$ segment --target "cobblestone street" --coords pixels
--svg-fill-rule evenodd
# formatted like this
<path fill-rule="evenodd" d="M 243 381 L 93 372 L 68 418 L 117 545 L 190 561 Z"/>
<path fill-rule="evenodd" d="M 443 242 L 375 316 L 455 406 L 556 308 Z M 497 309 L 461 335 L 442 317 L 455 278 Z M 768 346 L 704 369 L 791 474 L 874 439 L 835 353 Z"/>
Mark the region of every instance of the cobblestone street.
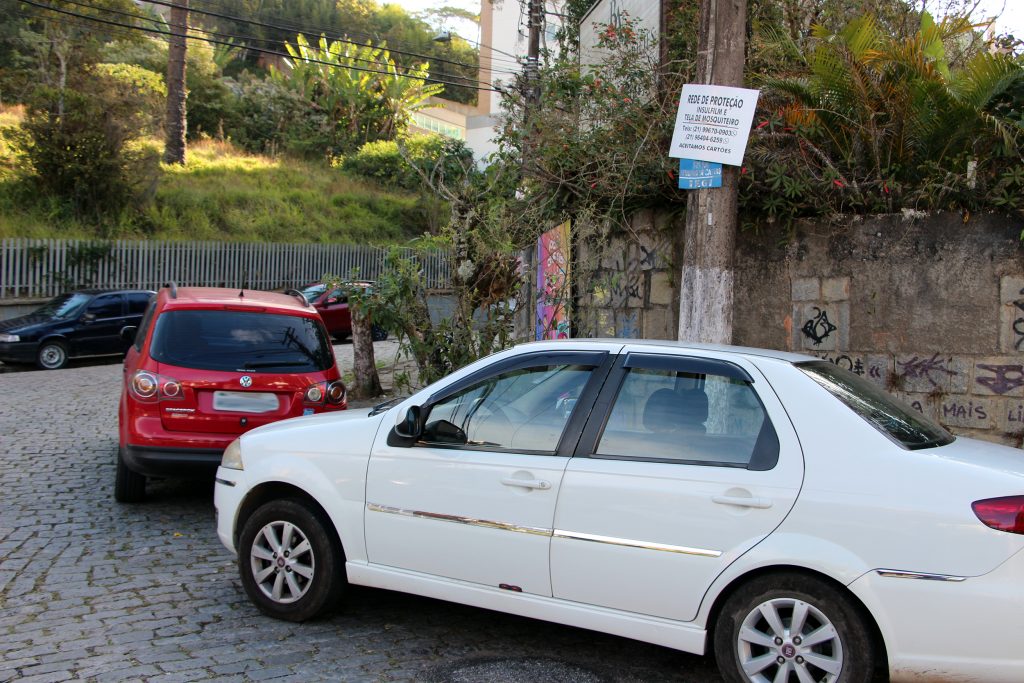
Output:
<path fill-rule="evenodd" d="M 179 681 L 207 680 L 384 681 L 720 681 L 712 661 L 617 637 L 385 591 L 353 588 L 342 611 L 325 620 L 302 624 L 278 622 L 260 615 L 244 596 L 232 558 L 215 537 L 212 483 L 155 482 L 146 503 L 134 506 L 118 505 L 111 498 L 117 440 L 117 407 L 121 365 L 112 363 L 48 372 L 19 372 L 0 375 L 0 681 L 124 680 Z"/>

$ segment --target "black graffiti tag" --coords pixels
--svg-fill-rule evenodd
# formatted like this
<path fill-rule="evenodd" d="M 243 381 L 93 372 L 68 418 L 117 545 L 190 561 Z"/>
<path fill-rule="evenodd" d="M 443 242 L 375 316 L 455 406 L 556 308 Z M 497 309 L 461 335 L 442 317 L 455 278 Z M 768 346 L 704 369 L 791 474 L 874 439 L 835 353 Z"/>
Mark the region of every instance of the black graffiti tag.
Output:
<path fill-rule="evenodd" d="M 816 346 L 821 344 L 837 327 L 829 321 L 826 311 L 815 306 L 816 315 L 810 319 L 806 321 L 801 329 L 802 333 L 813 341 Z"/>
<path fill-rule="evenodd" d="M 910 378 L 922 378 L 926 379 L 935 387 L 940 387 L 939 383 L 932 377 L 933 373 L 937 373 L 944 374 L 951 377 L 957 375 L 958 373 L 946 367 L 945 360 L 940 360 L 937 353 L 930 358 L 923 358 L 916 356 L 908 361 L 898 363 L 901 367 L 903 375 Z"/>
<path fill-rule="evenodd" d="M 1013 321 L 1012 327 L 1013 331 L 1018 335 L 1018 337 L 1015 343 L 1015 349 L 1019 351 L 1024 341 L 1024 321 L 1024 317 L 1019 317 Z M 1019 311 L 1024 311 L 1024 299 L 1019 299 L 1014 302 L 1014 306 L 1018 308 Z M 1024 295 L 1024 289 L 1021 289 L 1019 294 Z"/>
<path fill-rule="evenodd" d="M 987 388 L 994 393 L 1001 395 L 1024 385 L 1024 365 L 1001 365 L 977 364 L 977 368 L 993 373 L 993 377 L 980 377 L 976 379 L 977 383 Z"/>

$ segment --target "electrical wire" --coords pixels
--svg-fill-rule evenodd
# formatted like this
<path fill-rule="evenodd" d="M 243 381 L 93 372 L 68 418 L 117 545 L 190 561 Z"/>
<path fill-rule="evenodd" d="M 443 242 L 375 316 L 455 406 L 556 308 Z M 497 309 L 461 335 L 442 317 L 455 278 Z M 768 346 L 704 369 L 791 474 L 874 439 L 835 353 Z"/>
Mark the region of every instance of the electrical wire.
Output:
<path fill-rule="evenodd" d="M 63 0 L 64 4 L 68 4 L 104 12 L 128 17 L 138 20 L 152 23 L 157 26 L 163 26 L 167 23 L 160 19 L 156 19 L 142 15 L 108 8 L 103 8 L 73 0 Z M 253 40 L 266 43 L 277 43 L 273 39 L 250 36 L 232 34 L 195 27 L 189 27 L 188 31 L 194 31 L 210 35 L 219 36 L 229 39 L 248 40 Z M 452 73 L 446 72 L 438 77 L 455 79 L 467 81 L 463 86 L 471 88 L 482 82 L 474 78 Z M 382 68 L 389 68 L 389 63 L 350 55 L 349 59 L 365 63 Z M 328 50 L 326 54 L 332 56 L 345 56 Z M 324 53 L 317 48 L 313 48 L 319 53 Z"/>
<path fill-rule="evenodd" d="M 333 35 L 339 33 L 333 28 L 327 29 L 300 25 L 286 20 L 275 18 L 276 24 L 270 25 L 280 30 L 289 30 L 318 35 L 320 34 Z M 521 67 L 522 56 L 511 54 L 480 42 L 459 36 L 462 40 L 512 58 L 511 61 L 499 58 L 493 58 L 495 62 L 502 62 Z M 223 5 L 209 0 L 199 0 L 199 6 L 208 8 L 212 7 L 222 11 L 226 11 Z M 350 32 L 349 36 L 358 35 L 368 39 L 381 40 L 380 35 L 374 35 L 364 32 Z M 233 20 L 248 22 L 253 22 L 254 20 L 237 18 Z M 400 44 L 394 51 L 403 50 Z M 196 0 L 192 0 L 191 5 L 196 6 Z M 161 2 L 153 4 L 167 4 Z"/>
<path fill-rule="evenodd" d="M 239 47 L 234 43 L 213 38 L 203 38 L 185 33 L 179 33 L 154 29 L 117 22 L 74 12 L 31 0 L 19 0 L 19 2 L 47 11 L 106 25 L 158 35 L 178 37 L 190 40 L 231 47 Z M 455 83 L 437 78 L 416 76 L 409 74 L 398 74 L 411 79 L 439 83 L 444 85 L 496 92 L 505 92 L 502 88 L 483 85 L 471 85 Z M 292 59 L 291 55 L 279 51 L 250 46 L 247 49 L 260 53 Z M 391 76 L 390 72 L 355 66 L 344 66 L 351 70 Z M 312 58 L 308 58 L 305 62 L 337 67 L 342 65 Z"/>
<path fill-rule="evenodd" d="M 288 28 L 254 19 L 250 19 L 208 10 L 189 8 L 189 12 L 240 22 L 271 29 L 285 31 L 296 30 L 293 28 Z M 394 53 L 441 63 L 445 63 L 475 69 L 479 66 L 467 63 L 423 54 L 406 50 L 388 48 Z M 163 0 L 145 0 L 151 4 L 168 7 L 175 7 L 174 3 Z M 364 44 L 343 37 L 333 38 L 340 42 L 362 47 Z"/>

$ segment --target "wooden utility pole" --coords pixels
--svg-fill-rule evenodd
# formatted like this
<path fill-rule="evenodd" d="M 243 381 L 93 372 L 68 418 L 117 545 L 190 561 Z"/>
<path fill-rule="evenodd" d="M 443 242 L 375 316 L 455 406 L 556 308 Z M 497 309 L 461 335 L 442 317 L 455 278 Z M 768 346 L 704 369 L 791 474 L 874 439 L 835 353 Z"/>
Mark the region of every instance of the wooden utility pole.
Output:
<path fill-rule="evenodd" d="M 725 165 L 723 169 L 721 188 L 691 191 L 687 205 L 680 293 L 679 340 L 708 343 L 732 343 L 734 255 L 738 216 L 738 191 L 739 167 Z M 745 57 L 745 32 L 747 0 L 702 0 L 700 17 L 697 68 L 698 82 L 705 84 L 742 87 Z"/>
<path fill-rule="evenodd" d="M 165 148 L 163 158 L 164 162 L 170 164 L 184 164 L 186 152 L 186 88 L 185 84 L 186 68 L 186 36 L 188 29 L 188 0 L 172 0 L 172 7 L 170 13 L 169 29 L 173 35 L 169 35 L 168 65 L 166 82 L 167 86 L 167 106 L 165 124 Z"/>

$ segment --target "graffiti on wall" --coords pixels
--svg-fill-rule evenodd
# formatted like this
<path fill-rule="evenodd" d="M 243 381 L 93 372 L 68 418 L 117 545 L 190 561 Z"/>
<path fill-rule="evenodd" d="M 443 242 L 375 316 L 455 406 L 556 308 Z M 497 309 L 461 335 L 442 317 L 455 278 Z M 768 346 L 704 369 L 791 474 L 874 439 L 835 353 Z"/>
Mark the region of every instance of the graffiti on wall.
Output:
<path fill-rule="evenodd" d="M 941 386 L 940 382 L 935 379 L 944 375 L 948 377 L 957 376 L 957 372 L 947 367 L 947 359 L 939 358 L 939 354 L 934 354 L 931 358 L 915 356 L 907 361 L 899 361 L 899 374 L 912 379 L 926 379 L 932 386 L 937 388 Z"/>
<path fill-rule="evenodd" d="M 815 346 L 819 345 L 832 334 L 831 333 L 838 329 L 829 319 L 826 310 L 814 306 L 815 315 L 806 321 L 801 330 L 804 335 L 813 341 Z"/>
<path fill-rule="evenodd" d="M 544 233 L 539 237 L 537 245 L 537 282 L 536 339 L 565 339 L 571 336 L 569 316 L 569 308 L 571 301 L 571 261 L 570 222 L 566 222 Z"/>
<path fill-rule="evenodd" d="M 976 377 L 977 384 L 985 387 L 994 394 L 1002 395 L 1024 385 L 1024 365 L 999 365 L 978 363 L 975 368 L 991 373 L 991 376 Z"/>
<path fill-rule="evenodd" d="M 1024 299 L 1017 299 L 1012 303 L 1016 308 L 1019 315 L 1012 323 L 1012 329 L 1017 337 L 1014 344 L 1014 348 L 1019 351 L 1024 343 Z M 1024 289 L 1020 289 L 1019 295 L 1024 295 Z"/>

